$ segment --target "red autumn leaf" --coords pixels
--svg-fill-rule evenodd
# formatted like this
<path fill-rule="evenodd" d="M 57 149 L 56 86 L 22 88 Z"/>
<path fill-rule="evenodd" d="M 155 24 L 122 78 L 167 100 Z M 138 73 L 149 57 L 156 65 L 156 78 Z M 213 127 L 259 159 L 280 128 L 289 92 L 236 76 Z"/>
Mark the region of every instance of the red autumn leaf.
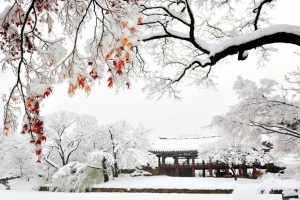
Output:
<path fill-rule="evenodd" d="M 123 60 L 119 60 L 117 66 L 118 69 L 122 69 L 120 68 L 124 67 L 125 64 Z"/>
<path fill-rule="evenodd" d="M 41 163 L 41 160 L 39 159 L 35 162 L 37 163 Z"/>
<path fill-rule="evenodd" d="M 24 124 L 23 126 L 23 130 L 26 131 L 28 130 L 28 124 Z"/>
<path fill-rule="evenodd" d="M 39 107 L 40 109 L 39 102 L 35 102 L 34 105 L 33 110 L 32 108 L 32 112 L 37 112 L 35 113 L 39 112 Z"/>
<path fill-rule="evenodd" d="M 95 79 L 99 78 L 98 74 L 94 71 L 94 69 L 89 73 L 92 78 Z"/>
<path fill-rule="evenodd" d="M 16 15 L 18 13 L 20 12 L 20 8 L 18 8 L 14 11 Z"/>
<path fill-rule="evenodd" d="M 30 107 L 31 109 L 32 105 L 31 103 L 27 103 L 26 105 L 29 109 Z"/>
<path fill-rule="evenodd" d="M 36 149 L 35 152 L 36 155 L 41 155 L 42 151 L 41 149 Z"/>
<path fill-rule="evenodd" d="M 123 73 L 121 69 L 118 69 L 117 72 L 117 74 L 121 76 Z"/>
<path fill-rule="evenodd" d="M 33 126 L 32 124 L 33 128 L 32 132 L 33 132 L 39 135 L 43 135 L 43 121 L 36 119 L 33 124 Z"/>
<path fill-rule="evenodd" d="M 110 82 L 114 81 L 113 80 L 112 77 L 109 77 L 107 81 Z"/>
<path fill-rule="evenodd" d="M 92 66 L 93 64 L 94 63 L 90 61 L 89 63 L 88 61 L 88 66 Z"/>
<path fill-rule="evenodd" d="M 30 144 L 34 144 L 35 142 L 35 140 L 30 140 Z"/>
<path fill-rule="evenodd" d="M 38 139 L 35 144 L 37 145 L 41 145 L 41 141 L 42 140 Z"/>
<path fill-rule="evenodd" d="M 108 87 L 111 88 L 113 87 L 113 82 L 109 82 Z"/>
<path fill-rule="evenodd" d="M 44 141 L 46 141 L 46 136 L 43 135 L 39 137 L 39 140 Z"/>
<path fill-rule="evenodd" d="M 48 87 L 50 88 L 46 88 L 48 89 L 44 92 L 44 98 L 49 96 L 52 92 L 52 88 Z"/>
<path fill-rule="evenodd" d="M 130 87 L 130 83 L 128 82 L 126 82 L 126 85 L 129 90 Z"/>

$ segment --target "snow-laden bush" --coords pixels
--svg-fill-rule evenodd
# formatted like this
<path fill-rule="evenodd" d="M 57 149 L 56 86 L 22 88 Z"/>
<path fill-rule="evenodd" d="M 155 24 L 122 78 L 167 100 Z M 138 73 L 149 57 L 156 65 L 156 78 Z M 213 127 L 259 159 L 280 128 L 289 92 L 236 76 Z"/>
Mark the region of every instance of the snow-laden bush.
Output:
<path fill-rule="evenodd" d="M 77 192 L 83 192 L 90 189 L 92 185 L 97 184 L 103 182 L 103 173 L 101 169 L 98 169 L 89 167 L 85 164 L 80 163 L 76 162 L 72 162 L 60 168 L 52 177 L 52 181 L 50 185 L 50 189 L 56 191 Z"/>
<path fill-rule="evenodd" d="M 261 177 L 263 178 L 261 179 L 271 178 L 288 179 L 295 179 L 299 181 L 300 181 L 300 162 L 290 163 L 276 162 L 275 165 L 281 167 L 285 167 L 285 169 L 281 172 L 283 173 L 267 173 Z"/>
<path fill-rule="evenodd" d="M 132 177 L 143 176 L 154 176 L 149 172 L 143 170 L 137 169 L 129 175 Z"/>

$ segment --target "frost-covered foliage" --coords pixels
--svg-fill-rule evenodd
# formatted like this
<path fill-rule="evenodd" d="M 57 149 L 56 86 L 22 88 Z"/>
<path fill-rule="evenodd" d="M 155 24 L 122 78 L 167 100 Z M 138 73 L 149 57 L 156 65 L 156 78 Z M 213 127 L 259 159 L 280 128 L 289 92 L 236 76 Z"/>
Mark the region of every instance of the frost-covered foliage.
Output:
<path fill-rule="evenodd" d="M 254 163 L 260 163 L 263 165 L 272 161 L 272 157 L 265 151 L 267 149 L 263 145 L 257 146 L 249 144 L 242 144 L 240 141 L 236 140 L 222 138 L 216 142 L 204 145 L 203 145 L 199 151 L 199 158 L 211 162 L 215 162 L 217 161 L 225 163 L 229 165 L 236 164 L 248 164 L 250 165 Z"/>
<path fill-rule="evenodd" d="M 88 165 L 90 166 L 94 166 L 98 168 L 102 168 L 102 162 L 105 158 L 107 167 L 111 167 L 115 161 L 112 154 L 107 152 L 105 152 L 102 150 L 96 150 L 92 152 L 91 152 L 88 157 Z"/>
<path fill-rule="evenodd" d="M 140 166 L 150 164 L 148 165 L 154 166 L 155 156 L 149 152 L 151 148 L 149 143 L 147 139 L 147 135 L 149 131 L 144 126 L 140 125 L 136 128 L 133 127 L 125 121 L 117 121 L 115 123 L 103 126 L 101 129 L 102 147 L 103 151 L 111 153 L 113 155 L 115 164 L 114 165 L 115 177 L 120 169 L 133 169 Z"/>
<path fill-rule="evenodd" d="M 70 163 L 58 169 L 58 170 L 52 177 L 50 189 L 54 190 L 55 191 L 76 192 L 84 192 L 87 190 L 89 190 L 92 185 L 97 184 L 103 182 L 103 173 L 101 169 L 98 169 L 89 167 L 85 164 L 84 164 L 77 162 L 70 162 Z"/>
<path fill-rule="evenodd" d="M 291 88 L 287 89 L 282 88 L 273 80 L 262 79 L 259 85 L 252 81 L 243 79 L 239 76 L 233 87 L 240 100 L 236 105 L 231 106 L 228 112 L 223 115 L 214 117 L 211 126 L 217 128 L 231 138 L 237 138 L 246 141 L 252 141 L 260 143 L 264 140 L 263 135 L 268 135 L 268 139 L 273 143 L 274 151 L 299 154 L 300 146 L 299 105 L 300 107 L 299 94 L 299 71 L 295 71 L 288 79 L 292 84 Z"/>
<path fill-rule="evenodd" d="M 94 150 L 95 150 L 92 141 L 98 130 L 98 122 L 96 118 L 85 114 L 78 114 L 66 111 L 60 111 L 51 114 L 45 117 L 45 134 L 48 139 L 43 145 L 43 156 L 45 161 L 53 167 L 58 168 L 63 166 L 71 162 L 75 161 L 85 163 L 87 162 L 86 154 Z"/>
<path fill-rule="evenodd" d="M 222 138 L 214 143 L 203 145 L 199 151 L 199 158 L 206 161 L 211 162 L 225 163 L 230 168 L 236 181 L 237 175 L 234 168 L 234 165 L 246 164 L 249 165 L 258 164 L 264 165 L 270 162 L 273 162 L 273 157 L 268 154 L 267 149 L 262 145 L 242 144 L 239 140 Z"/>
<path fill-rule="evenodd" d="M 14 134 L 9 137 L 7 137 L 2 134 L 0 136 L 0 178 L 15 177 L 19 176 L 28 180 L 33 177 L 39 174 L 43 174 L 43 170 L 38 167 L 35 162 L 34 147 L 26 142 L 27 138 L 22 137 L 19 135 Z"/>

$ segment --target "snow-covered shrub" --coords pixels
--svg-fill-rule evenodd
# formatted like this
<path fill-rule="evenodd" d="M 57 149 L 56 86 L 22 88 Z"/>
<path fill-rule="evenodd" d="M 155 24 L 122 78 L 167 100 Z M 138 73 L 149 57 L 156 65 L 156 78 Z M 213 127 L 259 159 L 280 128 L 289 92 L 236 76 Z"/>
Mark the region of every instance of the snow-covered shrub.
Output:
<path fill-rule="evenodd" d="M 52 180 L 50 189 L 56 191 L 80 192 L 83 192 L 90 189 L 92 185 L 97 184 L 103 182 L 103 173 L 101 169 L 98 169 L 89 167 L 85 164 L 80 163 L 76 162 L 72 162 L 62 167 L 52 176 Z"/>
<path fill-rule="evenodd" d="M 288 179 L 295 179 L 299 181 L 300 181 L 300 162 L 290 163 L 276 162 L 275 165 L 281 167 L 285 167 L 285 169 L 281 171 L 283 172 L 281 173 L 267 173 L 262 177 L 263 179 L 270 178 Z"/>
<path fill-rule="evenodd" d="M 132 173 L 130 175 L 131 177 L 144 176 L 154 176 L 149 172 L 143 170 L 137 169 Z"/>

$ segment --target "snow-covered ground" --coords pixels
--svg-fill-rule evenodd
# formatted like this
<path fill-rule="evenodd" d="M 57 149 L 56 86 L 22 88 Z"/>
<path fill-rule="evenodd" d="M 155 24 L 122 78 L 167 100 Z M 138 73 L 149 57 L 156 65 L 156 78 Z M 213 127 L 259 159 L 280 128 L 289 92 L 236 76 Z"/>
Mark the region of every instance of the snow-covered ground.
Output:
<path fill-rule="evenodd" d="M 267 191 L 270 189 L 300 189 L 299 181 L 295 180 L 264 179 L 260 180 L 240 179 L 237 182 L 232 179 L 218 178 L 189 178 L 161 176 L 147 177 L 130 177 L 127 175 L 123 175 L 119 178 L 96 186 L 97 187 L 134 188 L 177 188 L 200 189 L 234 189 L 233 194 L 164 194 L 142 193 L 67 193 L 45 192 L 41 192 L 30 190 L 39 184 L 37 180 L 28 181 L 22 180 L 16 180 L 10 181 L 11 190 L 7 190 L 0 184 L 0 200 L 54 200 L 66 200 L 64 199 L 81 200 L 83 199 L 94 200 L 104 199 L 117 200 L 121 199 L 126 200 L 144 199 L 142 200 L 169 200 L 167 199 L 178 200 L 186 199 L 193 200 L 199 199 L 212 200 L 235 200 L 239 199 L 248 200 L 278 200 L 282 199 L 281 195 L 267 194 L 260 194 L 261 189 Z"/>

